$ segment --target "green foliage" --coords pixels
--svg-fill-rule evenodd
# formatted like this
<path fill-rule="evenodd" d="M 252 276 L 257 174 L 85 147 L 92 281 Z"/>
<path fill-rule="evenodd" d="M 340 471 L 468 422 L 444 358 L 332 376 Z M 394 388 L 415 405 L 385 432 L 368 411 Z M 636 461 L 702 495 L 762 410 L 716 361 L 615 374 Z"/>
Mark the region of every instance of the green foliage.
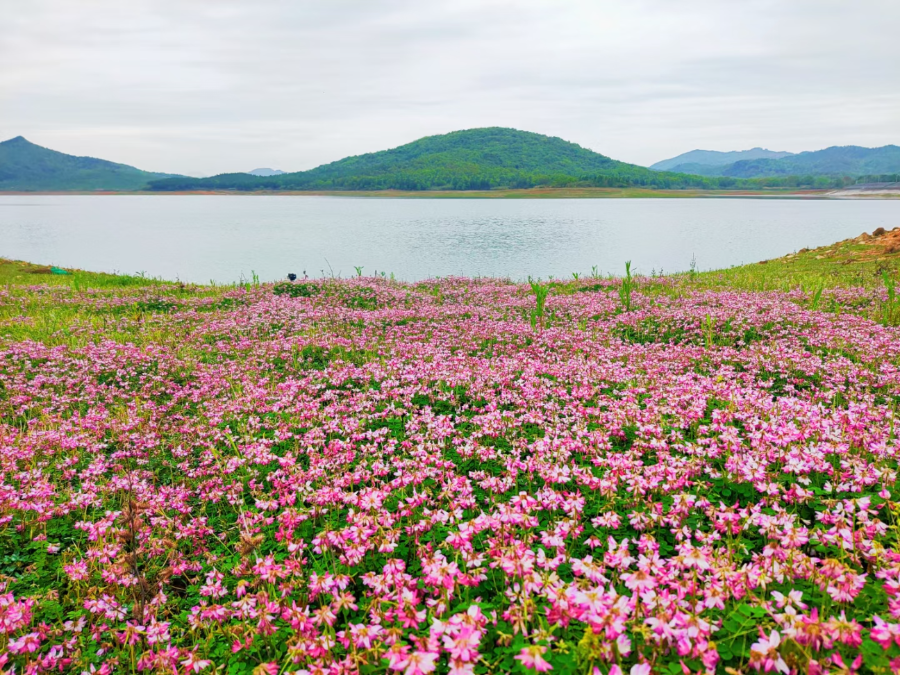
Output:
<path fill-rule="evenodd" d="M 619 295 L 623 311 L 627 312 L 631 311 L 632 305 L 632 293 L 635 285 L 630 271 L 631 265 L 631 261 L 626 261 L 626 274 L 622 281 L 619 291 Z"/>
<path fill-rule="evenodd" d="M 532 328 L 538 327 L 539 331 L 542 332 L 544 327 L 545 305 L 547 296 L 550 290 L 550 286 L 533 281 L 529 279 L 529 283 L 532 291 L 535 297 L 535 307 L 531 314 L 531 322 Z"/>
<path fill-rule="evenodd" d="M 290 297 L 312 297 L 318 294 L 320 290 L 316 284 L 300 282 L 301 283 L 287 282 L 282 282 L 274 285 L 273 292 L 276 295 L 286 295 Z"/>
<path fill-rule="evenodd" d="M 820 283 L 818 287 L 814 293 L 812 298 L 810 308 L 814 311 L 818 309 L 825 286 L 824 283 Z"/>
<path fill-rule="evenodd" d="M 359 287 L 342 293 L 345 304 L 349 307 L 354 309 L 371 310 L 377 309 L 380 304 L 375 290 L 368 287 Z"/>
<path fill-rule="evenodd" d="M 893 280 L 886 270 L 882 270 L 882 277 L 887 293 L 887 300 L 883 306 L 883 321 L 884 325 L 894 325 L 897 321 L 897 308 L 895 284 Z"/>
<path fill-rule="evenodd" d="M 135 303 L 135 308 L 137 311 L 151 313 L 165 313 L 177 309 L 177 304 L 169 300 L 162 298 L 150 298 L 150 299 L 139 301 Z"/>
<path fill-rule="evenodd" d="M 750 647 L 758 638 L 758 626 L 761 620 L 766 614 L 765 610 L 759 607 L 742 603 L 729 613 L 724 620 L 722 626 L 722 639 L 717 643 L 720 655 L 723 661 L 729 661 L 735 657 L 748 658 L 750 651 Z"/>

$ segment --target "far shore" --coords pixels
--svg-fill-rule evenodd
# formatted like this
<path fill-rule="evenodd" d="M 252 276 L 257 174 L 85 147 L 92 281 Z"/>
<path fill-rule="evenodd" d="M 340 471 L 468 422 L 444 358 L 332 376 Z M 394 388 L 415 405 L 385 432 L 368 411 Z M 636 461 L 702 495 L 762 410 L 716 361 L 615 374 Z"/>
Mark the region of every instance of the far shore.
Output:
<path fill-rule="evenodd" d="M 110 195 L 125 196 L 181 196 L 190 195 L 221 196 L 323 196 L 328 197 L 450 199 L 531 199 L 630 198 L 741 198 L 780 199 L 900 199 L 900 190 L 863 191 L 850 188 L 842 190 L 828 189 L 775 189 L 754 191 L 750 190 L 673 190 L 638 188 L 531 188 L 466 191 L 436 190 L 418 191 L 383 190 L 377 191 L 297 191 L 279 190 L 241 191 L 233 190 L 157 191 L 0 191 L 0 196 L 66 196 L 75 195 L 106 196 Z"/>

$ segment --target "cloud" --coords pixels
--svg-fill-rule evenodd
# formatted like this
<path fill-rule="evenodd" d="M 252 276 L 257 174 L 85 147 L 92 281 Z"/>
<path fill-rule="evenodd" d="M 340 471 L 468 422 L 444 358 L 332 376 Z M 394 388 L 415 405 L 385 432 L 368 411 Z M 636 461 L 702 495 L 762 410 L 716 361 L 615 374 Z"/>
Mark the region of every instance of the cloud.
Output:
<path fill-rule="evenodd" d="M 510 126 L 560 136 L 619 159 L 645 164 L 697 147 L 727 150 L 758 146 L 797 151 L 839 144 L 881 145 L 898 141 L 895 121 L 900 118 L 900 90 L 895 65 L 900 62 L 900 5 L 892 0 L 862 0 L 853 4 L 834 0 L 581 0 L 446 0 L 330 1 L 326 3 L 297 0 L 83 0 L 0 0 L 9 5 L 0 34 L 0 137 L 20 135 L 61 151 L 105 157 L 150 169 L 201 175 L 266 166 L 298 171 L 349 155 L 392 147 L 428 134 L 487 125 Z"/>

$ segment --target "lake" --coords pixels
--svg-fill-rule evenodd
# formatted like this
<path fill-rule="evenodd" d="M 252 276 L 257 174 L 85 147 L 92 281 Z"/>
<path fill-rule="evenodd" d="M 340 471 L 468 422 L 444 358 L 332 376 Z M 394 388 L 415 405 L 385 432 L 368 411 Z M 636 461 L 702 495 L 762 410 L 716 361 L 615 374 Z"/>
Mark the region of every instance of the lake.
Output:
<path fill-rule="evenodd" d="M 601 273 L 623 273 L 626 259 L 641 273 L 684 271 L 694 258 L 699 269 L 716 269 L 770 258 L 900 224 L 900 200 L 676 199 L 399 199 L 305 196 L 22 196 L 0 196 L 0 257 L 98 271 L 136 273 L 195 282 L 231 282 L 257 274 L 265 281 L 284 277 L 286 273 L 353 276 L 355 266 L 363 266 L 363 274 L 394 273 L 398 279 L 415 280 L 445 275 L 529 277 L 570 277 L 572 272 L 589 273 L 594 265 Z"/>

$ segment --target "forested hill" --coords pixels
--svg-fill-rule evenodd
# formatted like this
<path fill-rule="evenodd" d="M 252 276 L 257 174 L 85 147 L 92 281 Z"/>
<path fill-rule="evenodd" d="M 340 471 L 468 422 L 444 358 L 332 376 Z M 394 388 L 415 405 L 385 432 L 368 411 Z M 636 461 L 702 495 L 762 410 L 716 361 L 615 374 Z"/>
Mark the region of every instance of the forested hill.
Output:
<path fill-rule="evenodd" d="M 718 186 L 719 181 L 695 176 L 662 173 L 615 160 L 559 138 L 506 128 L 482 128 L 427 137 L 393 149 L 350 157 L 306 171 L 267 177 L 258 177 L 245 174 L 225 174 L 204 179 L 176 178 L 150 182 L 150 189 L 160 191 L 205 190 L 413 190 L 525 188 L 541 185 L 554 186 L 588 185 L 613 187 L 648 186 L 667 188 Z"/>
<path fill-rule="evenodd" d="M 150 180 L 172 176 L 172 174 L 146 172 L 129 166 L 95 158 L 69 155 L 34 144 L 20 136 L 0 143 L 0 191 L 31 191 L 138 190 L 146 186 Z"/>

